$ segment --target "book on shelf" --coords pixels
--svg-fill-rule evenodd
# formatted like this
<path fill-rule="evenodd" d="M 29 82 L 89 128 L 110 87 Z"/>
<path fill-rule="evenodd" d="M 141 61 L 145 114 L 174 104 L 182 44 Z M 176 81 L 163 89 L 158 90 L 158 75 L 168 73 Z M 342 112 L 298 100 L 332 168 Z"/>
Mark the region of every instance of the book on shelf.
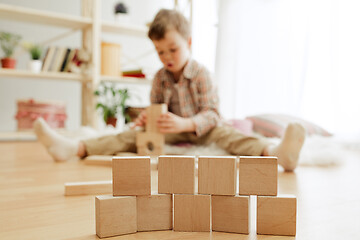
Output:
<path fill-rule="evenodd" d="M 62 64 L 60 70 L 61 72 L 65 72 L 65 68 L 69 61 L 69 56 L 72 50 L 69 48 L 67 50 L 66 48 L 66 53 Z"/>
<path fill-rule="evenodd" d="M 79 66 L 81 63 L 77 56 L 78 49 L 74 49 L 63 47 L 50 46 L 46 51 L 46 53 L 43 62 L 42 71 L 49 72 L 71 72 L 71 65 Z"/>
<path fill-rule="evenodd" d="M 56 48 L 57 47 L 51 46 L 47 49 L 43 62 L 42 71 L 49 71 L 51 62 L 54 57 L 55 52 Z"/>
<path fill-rule="evenodd" d="M 57 53 L 53 63 L 51 66 L 51 67 L 50 71 L 55 72 L 60 72 L 60 70 L 62 63 L 63 63 L 66 52 L 67 49 L 63 47 L 57 47 Z"/>
<path fill-rule="evenodd" d="M 142 71 L 142 69 L 137 69 L 133 70 L 123 71 L 122 74 L 123 77 L 128 77 L 141 78 L 145 78 L 146 76 Z"/>

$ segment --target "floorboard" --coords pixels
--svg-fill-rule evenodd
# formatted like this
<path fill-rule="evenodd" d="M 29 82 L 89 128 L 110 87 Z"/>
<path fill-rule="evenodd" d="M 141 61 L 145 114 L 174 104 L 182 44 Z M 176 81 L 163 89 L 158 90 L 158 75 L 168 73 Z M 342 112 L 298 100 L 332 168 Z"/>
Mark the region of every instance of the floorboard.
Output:
<path fill-rule="evenodd" d="M 0 239 L 98 239 L 95 234 L 95 227 L 94 196 L 64 196 L 64 182 L 107 180 L 111 180 L 111 167 L 87 165 L 80 161 L 74 161 L 56 164 L 38 142 L 0 142 Z M 360 177 L 360 156 L 354 156 L 339 166 L 321 168 L 317 167 L 300 167 L 293 173 L 279 172 L 279 194 L 295 194 L 298 199 L 297 237 L 278 237 L 262 235 L 257 235 L 253 227 L 249 235 L 222 233 L 215 232 L 209 233 L 187 233 L 168 231 L 146 232 L 116 237 L 110 239 L 253 239 L 360 239 L 358 228 L 360 224 L 360 193 L 359 189 Z M 152 190 L 157 191 L 157 184 L 156 171 L 152 171 Z"/>

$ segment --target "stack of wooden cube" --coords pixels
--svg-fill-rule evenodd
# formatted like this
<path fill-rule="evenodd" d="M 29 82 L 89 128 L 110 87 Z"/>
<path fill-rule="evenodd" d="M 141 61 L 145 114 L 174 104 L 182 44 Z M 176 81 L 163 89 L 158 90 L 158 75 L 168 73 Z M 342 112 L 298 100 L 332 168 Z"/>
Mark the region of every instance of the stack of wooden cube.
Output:
<path fill-rule="evenodd" d="M 96 196 L 96 233 L 100 238 L 132 233 L 139 231 L 168 230 L 193 232 L 216 231 L 245 234 L 249 234 L 250 195 L 257 195 L 257 234 L 285 235 L 296 235 L 296 198 L 292 196 L 283 197 L 278 196 L 277 187 L 278 178 L 277 161 L 276 157 L 240 157 L 238 174 L 239 182 L 239 194 L 236 193 L 237 185 L 237 176 L 236 157 L 198 157 L 198 193 L 195 192 L 195 156 L 158 156 L 158 193 L 152 195 L 151 186 L 150 157 L 113 157 L 113 196 Z"/>

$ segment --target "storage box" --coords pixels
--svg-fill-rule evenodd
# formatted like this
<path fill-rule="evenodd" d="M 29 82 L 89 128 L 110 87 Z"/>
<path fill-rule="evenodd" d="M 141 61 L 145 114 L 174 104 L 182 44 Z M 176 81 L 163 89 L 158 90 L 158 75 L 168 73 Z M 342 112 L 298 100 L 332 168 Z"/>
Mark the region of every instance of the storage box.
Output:
<path fill-rule="evenodd" d="M 121 45 L 113 43 L 102 42 L 101 45 L 101 75 L 119 77 L 122 75 L 121 66 Z"/>
<path fill-rule="evenodd" d="M 15 117 L 17 120 L 17 130 L 28 130 L 33 128 L 33 123 L 38 117 L 42 117 L 49 125 L 50 127 L 55 128 L 64 128 L 66 117 L 67 119 L 65 103 L 61 102 L 49 101 L 42 101 L 31 99 L 21 99 L 17 101 L 17 113 Z"/>

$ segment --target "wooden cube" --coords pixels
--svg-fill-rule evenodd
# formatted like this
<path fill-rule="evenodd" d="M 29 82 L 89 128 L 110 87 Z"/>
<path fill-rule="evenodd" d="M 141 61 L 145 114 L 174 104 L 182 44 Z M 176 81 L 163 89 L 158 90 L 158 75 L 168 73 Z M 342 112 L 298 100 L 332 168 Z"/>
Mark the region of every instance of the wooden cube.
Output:
<path fill-rule="evenodd" d="M 151 193 L 150 157 L 113 157 L 112 163 L 113 183 L 113 196 L 121 196 L 144 195 L 150 195 Z"/>
<path fill-rule="evenodd" d="M 198 190 L 199 194 L 227 195 L 236 195 L 236 157 L 217 157 L 199 157 L 198 162 Z"/>
<path fill-rule="evenodd" d="M 296 236 L 296 216 L 297 202 L 295 196 L 274 197 L 262 196 L 257 196 L 257 233 L 260 234 L 283 235 L 290 236 Z"/>
<path fill-rule="evenodd" d="M 210 195 L 189 195 L 175 194 L 174 197 L 174 231 L 197 232 L 206 232 L 210 231 Z"/>
<path fill-rule="evenodd" d="M 159 156 L 158 161 L 158 192 L 161 193 L 191 194 L 194 194 L 195 188 L 195 157 L 191 156 Z"/>
<path fill-rule="evenodd" d="M 158 156 L 164 154 L 165 137 L 164 134 L 153 132 L 137 132 L 136 137 L 136 143 L 138 155 L 145 156 Z"/>
<path fill-rule="evenodd" d="M 158 194 L 157 195 L 137 196 L 137 230 L 140 231 L 167 230 L 172 229 L 172 195 Z"/>
<path fill-rule="evenodd" d="M 102 196 L 97 196 L 95 199 L 96 225 L 96 234 L 101 238 L 121 235 L 126 234 L 133 233 L 137 231 L 137 225 L 136 202 L 136 197 L 129 196 L 123 197 L 114 197 L 111 195 L 104 195 Z"/>
<path fill-rule="evenodd" d="M 277 191 L 278 176 L 277 157 L 245 157 L 241 156 L 239 166 L 239 195 L 256 195 L 277 196 Z"/>
<path fill-rule="evenodd" d="M 212 230 L 215 231 L 227 232 L 249 234 L 249 208 L 250 196 L 211 196 L 212 214 Z"/>
<path fill-rule="evenodd" d="M 157 125 L 157 121 L 160 116 L 165 113 L 167 113 L 167 105 L 165 104 L 153 104 L 146 108 L 147 117 L 146 126 L 146 131 L 149 132 L 159 132 Z"/>

